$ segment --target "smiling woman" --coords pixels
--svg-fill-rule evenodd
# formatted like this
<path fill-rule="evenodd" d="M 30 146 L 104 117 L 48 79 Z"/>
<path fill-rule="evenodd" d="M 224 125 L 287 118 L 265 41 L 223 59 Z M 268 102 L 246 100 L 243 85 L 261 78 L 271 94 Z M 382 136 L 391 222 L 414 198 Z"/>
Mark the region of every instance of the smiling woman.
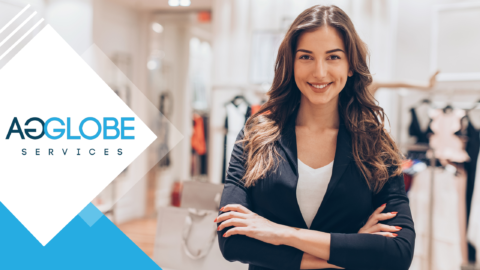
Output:
<path fill-rule="evenodd" d="M 353 76 L 353 72 L 349 69 L 349 65 L 342 38 L 334 27 L 325 26 L 306 33 L 299 37 L 297 47 L 294 66 L 295 74 L 295 82 L 302 93 L 302 97 L 316 105 L 327 103 L 333 98 L 337 98 L 340 92 L 346 84 L 347 77 L 343 75 Z"/>
<path fill-rule="evenodd" d="M 408 270 L 413 256 L 415 233 L 400 166 L 401 156 L 394 142 L 384 127 L 384 113 L 368 90 L 372 80 L 367 63 L 367 48 L 357 34 L 348 16 L 336 6 L 313 6 L 300 14 L 292 24 L 279 49 L 275 69 L 275 75 L 268 102 L 248 120 L 245 127 L 238 136 L 230 161 L 221 202 L 220 214 L 217 218 L 220 248 L 226 259 L 250 264 L 249 269 L 371 269 Z"/>

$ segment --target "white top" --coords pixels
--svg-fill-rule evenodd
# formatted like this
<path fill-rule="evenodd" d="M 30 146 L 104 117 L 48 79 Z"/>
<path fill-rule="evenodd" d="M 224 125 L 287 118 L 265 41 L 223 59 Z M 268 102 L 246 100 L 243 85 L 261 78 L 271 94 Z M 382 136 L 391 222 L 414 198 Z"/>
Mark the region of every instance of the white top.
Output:
<path fill-rule="evenodd" d="M 237 135 L 241 130 L 245 124 L 246 113 L 248 109 L 248 105 L 244 101 L 237 106 L 230 102 L 226 106 L 228 126 L 228 129 L 226 137 L 226 152 L 225 157 L 227 167 L 229 164 L 230 158 L 235 144 Z"/>
<path fill-rule="evenodd" d="M 332 175 L 333 161 L 324 167 L 314 169 L 305 164 L 300 160 L 298 158 L 298 169 L 299 175 L 296 192 L 298 204 L 306 224 L 310 228 L 312 222 L 317 212 L 324 197 Z"/>

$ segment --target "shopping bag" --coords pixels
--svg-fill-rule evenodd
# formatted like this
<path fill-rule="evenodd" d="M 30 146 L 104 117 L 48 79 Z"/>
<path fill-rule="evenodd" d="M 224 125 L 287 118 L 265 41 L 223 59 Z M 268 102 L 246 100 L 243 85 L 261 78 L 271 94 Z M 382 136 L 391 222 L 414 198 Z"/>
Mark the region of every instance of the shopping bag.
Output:
<path fill-rule="evenodd" d="M 222 192 L 223 192 L 223 184 L 216 184 L 194 181 L 183 181 L 183 187 L 180 207 L 185 208 L 191 208 L 218 211 Z"/>
<path fill-rule="evenodd" d="M 167 206 L 159 208 L 158 215 L 157 234 L 156 236 L 154 254 L 154 261 L 162 268 L 174 270 L 244 270 L 248 269 L 248 265 L 237 262 L 229 262 L 224 259 L 219 248 L 217 237 L 216 224 L 214 220 L 219 212 L 210 210 L 198 210 L 191 208 L 180 208 Z"/>

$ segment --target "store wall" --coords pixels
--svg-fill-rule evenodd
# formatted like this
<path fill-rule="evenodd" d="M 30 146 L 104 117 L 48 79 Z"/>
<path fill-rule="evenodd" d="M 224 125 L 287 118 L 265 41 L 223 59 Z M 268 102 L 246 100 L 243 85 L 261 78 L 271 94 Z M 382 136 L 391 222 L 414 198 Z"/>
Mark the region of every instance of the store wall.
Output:
<path fill-rule="evenodd" d="M 93 11 L 92 0 L 54 0 L 46 2 L 44 14 L 46 20 L 79 55 L 80 55 L 90 47 L 93 41 L 92 31 L 93 32 L 92 22 L 93 20 Z"/>
<path fill-rule="evenodd" d="M 393 79 L 397 81 L 413 81 L 425 83 L 435 69 L 431 66 L 433 43 L 432 36 L 433 26 L 433 10 L 438 5 L 472 3 L 480 3 L 480 1 L 442 0 L 429 0 L 423 1 L 403 0 L 398 2 L 397 14 L 398 18 L 396 52 L 394 66 Z M 429 98 L 436 101 L 439 105 L 454 101 L 457 106 L 471 107 L 480 95 L 480 81 L 473 81 L 467 82 L 462 80 L 454 82 L 438 82 L 434 92 L 428 93 L 422 91 L 408 90 L 396 91 L 395 96 L 391 101 L 399 106 L 396 114 L 389 115 L 392 122 L 400 128 L 399 136 L 402 144 L 413 143 L 408 134 L 408 127 L 412 119 L 408 109 L 422 99 Z M 444 46 L 463 48 L 462 42 L 470 42 L 472 35 L 478 37 L 478 31 L 464 32 L 460 26 L 455 26 L 455 22 L 453 21 L 447 25 L 456 27 L 456 35 L 442 40 Z M 475 56 L 461 49 L 450 56 L 445 55 L 446 65 L 458 66 L 459 61 L 466 61 L 472 57 L 480 57 L 480 52 L 477 51 Z M 469 8 L 462 11 L 468 16 Z M 480 43 L 469 44 L 478 48 Z M 454 92 L 458 90 L 464 91 L 462 93 Z M 437 95 L 435 92 L 443 92 Z"/>
<path fill-rule="evenodd" d="M 169 205 L 173 181 L 187 181 L 192 179 L 191 172 L 191 164 L 192 148 L 190 139 L 193 131 L 192 118 L 194 110 L 192 81 L 190 79 L 193 66 L 191 65 L 190 44 L 193 37 L 202 42 L 210 42 L 211 37 L 210 22 L 198 22 L 197 12 L 180 12 L 159 12 L 153 17 L 151 23 L 157 23 L 162 26 L 162 30 L 159 34 L 150 28 L 150 53 L 149 58 L 159 65 L 150 71 L 149 85 L 154 104 L 158 106 L 159 97 L 161 93 L 170 92 L 172 99 L 172 113 L 166 117 L 184 137 L 170 152 L 171 164 L 168 168 L 157 169 L 157 206 Z M 201 68 L 208 68 L 210 63 L 204 63 Z M 205 87 L 209 87 L 208 82 Z M 207 95 L 210 90 L 206 90 Z"/>
<path fill-rule="evenodd" d="M 121 55 L 128 56 L 131 60 L 131 67 L 122 71 L 138 89 L 148 96 L 148 91 L 146 81 L 147 75 L 146 70 L 146 31 L 148 19 L 148 14 L 130 8 L 109 0 L 96 0 L 93 2 L 92 39 L 94 44 L 107 56 L 112 59 L 116 55 Z M 129 167 L 124 178 L 119 181 L 116 187 L 117 194 L 125 194 L 115 206 L 115 222 L 120 223 L 133 219 L 144 217 L 146 208 L 146 175 L 138 182 L 138 176 L 147 169 L 148 163 L 146 155 L 141 155 Z M 130 106 L 141 119 L 149 119 L 146 114 L 145 107 L 136 96 L 135 92 L 132 92 L 132 98 Z"/>
<path fill-rule="evenodd" d="M 162 25 L 163 29 L 162 33 L 156 33 L 149 27 L 150 34 L 149 51 L 149 59 L 157 61 L 158 67 L 150 71 L 149 85 L 155 106 L 159 106 L 159 97 L 161 93 L 168 92 L 171 94 L 172 108 L 171 114 L 166 117 L 184 137 L 169 153 L 171 162 L 169 167 L 157 171 L 157 187 L 156 206 L 170 205 L 170 195 L 174 181 L 181 181 L 190 180 L 190 168 L 191 148 L 190 139 L 192 131 L 192 103 L 188 79 L 190 28 L 190 13 L 182 12 L 170 14 L 168 13 L 158 13 L 153 16 L 150 23 L 158 23 Z"/>

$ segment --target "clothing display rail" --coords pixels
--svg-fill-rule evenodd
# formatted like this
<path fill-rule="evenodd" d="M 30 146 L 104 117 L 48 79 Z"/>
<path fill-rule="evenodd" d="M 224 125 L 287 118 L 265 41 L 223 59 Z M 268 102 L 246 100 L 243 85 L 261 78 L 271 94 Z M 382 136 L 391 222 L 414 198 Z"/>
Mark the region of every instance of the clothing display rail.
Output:
<path fill-rule="evenodd" d="M 428 255 L 427 257 L 429 262 L 433 261 L 433 215 L 434 197 L 435 173 L 434 169 L 436 164 L 436 159 L 434 154 L 434 150 L 427 144 L 415 144 L 411 145 L 406 145 L 407 150 L 414 151 L 431 151 L 430 161 L 430 165 L 428 169 L 431 170 L 430 178 L 429 203 L 428 229 L 429 236 L 428 251 Z M 429 263 L 429 270 L 435 270 L 432 268 L 433 264 Z"/>
<path fill-rule="evenodd" d="M 429 144 L 433 137 L 427 136 L 426 139 L 421 139 L 424 137 L 418 136 L 416 144 L 406 143 L 400 144 L 403 153 L 409 153 L 412 151 L 418 153 L 422 152 L 426 153 L 424 161 L 427 166 L 430 173 L 428 181 L 429 187 L 429 195 L 427 200 L 429 201 L 427 224 L 428 243 L 424 243 L 428 245 L 428 252 L 424 253 L 424 255 L 428 261 L 428 267 L 423 267 L 430 270 L 435 269 L 434 264 L 435 259 L 434 252 L 438 254 L 438 248 L 434 242 L 435 238 L 434 233 L 435 229 L 434 204 L 435 206 L 434 200 L 439 200 L 442 195 L 441 193 L 439 198 L 436 198 L 437 195 L 435 191 L 436 189 L 438 193 L 438 184 L 442 185 L 441 180 L 443 179 L 436 179 L 436 172 L 439 173 L 438 169 L 440 164 L 440 160 L 445 160 L 442 155 L 441 156 L 442 151 L 438 152 L 435 152 L 435 146 Z M 436 110 L 443 109 L 443 113 L 450 112 L 445 110 L 464 110 L 464 116 L 458 118 L 459 120 L 459 125 L 463 126 L 466 120 L 470 126 L 472 125 L 468 116 L 471 110 L 478 109 L 478 102 L 474 103 L 470 102 L 473 100 L 477 100 L 480 96 L 480 90 L 466 89 L 457 89 L 453 90 L 433 90 L 429 91 L 419 90 L 428 97 L 420 101 L 420 104 L 427 103 L 430 109 Z M 459 231 L 463 238 L 463 243 L 461 237 L 460 244 L 461 249 L 466 242 L 468 242 L 465 229 L 462 225 L 463 212 L 466 212 L 466 223 L 468 226 L 468 216 L 470 212 L 471 195 L 469 198 L 468 191 L 466 197 L 460 197 L 458 198 L 459 202 Z M 430 123 L 428 123 L 428 131 L 418 130 L 424 135 L 429 135 L 431 134 L 437 136 L 437 141 L 441 136 L 442 143 L 445 138 L 445 134 L 452 136 L 457 137 L 456 140 L 465 142 L 464 139 L 468 139 L 471 144 L 478 140 L 478 138 L 474 137 L 472 142 L 472 137 L 466 138 L 461 138 L 466 136 L 462 135 L 460 131 L 450 134 L 448 130 L 444 135 L 430 129 L 430 125 L 435 118 L 430 118 Z M 404 130 L 404 122 L 402 118 L 405 109 L 403 99 L 405 95 L 400 95 L 398 102 L 398 119 L 399 119 L 397 127 L 397 141 L 404 142 L 407 140 L 402 140 L 402 130 Z M 475 270 L 480 268 L 476 267 L 471 260 L 471 249 L 468 253 L 469 264 L 466 264 L 465 257 L 466 252 L 462 249 L 463 256 L 461 268 L 463 270 Z M 466 171 L 469 178 L 468 180 L 472 185 L 475 181 L 475 173 L 469 174 L 472 171 L 468 171 L 465 164 L 465 168 L 454 165 L 461 171 L 457 171 L 456 175 L 460 172 Z M 465 162 L 468 162 L 471 156 L 476 166 L 476 160 L 478 155 L 478 149 L 477 152 L 472 155 L 471 151 L 468 154 L 470 155 Z M 451 162 L 463 166 L 464 161 L 458 161 L 447 159 Z M 463 182 L 458 182 L 460 178 L 457 178 L 454 182 L 458 185 Z M 462 189 L 457 187 L 457 192 L 463 192 Z M 413 122 L 416 114 L 412 113 L 412 120 Z M 465 198 L 467 199 L 466 211 L 465 209 Z M 454 168 L 454 166 L 446 165 L 448 167 Z M 446 143 L 451 143 L 451 141 L 447 141 Z M 474 146 L 478 148 L 478 144 Z M 453 101 L 455 96 L 456 101 Z M 410 129 L 410 135 L 412 136 L 411 131 Z M 469 150 L 473 149 L 470 146 Z M 472 245 L 467 248 L 470 249 Z M 467 99 L 466 96 L 470 96 Z M 416 118 L 415 121 L 419 121 Z M 478 137 L 478 133 L 476 133 L 477 137 Z M 442 164 L 445 165 L 445 161 Z M 439 177 L 443 177 L 441 174 Z M 470 179 L 473 177 L 474 180 Z M 428 132 L 424 134 L 423 132 Z M 426 176 L 425 174 L 421 176 Z M 466 181 L 462 183 L 467 183 Z M 465 121 L 461 123 L 461 121 Z"/>

